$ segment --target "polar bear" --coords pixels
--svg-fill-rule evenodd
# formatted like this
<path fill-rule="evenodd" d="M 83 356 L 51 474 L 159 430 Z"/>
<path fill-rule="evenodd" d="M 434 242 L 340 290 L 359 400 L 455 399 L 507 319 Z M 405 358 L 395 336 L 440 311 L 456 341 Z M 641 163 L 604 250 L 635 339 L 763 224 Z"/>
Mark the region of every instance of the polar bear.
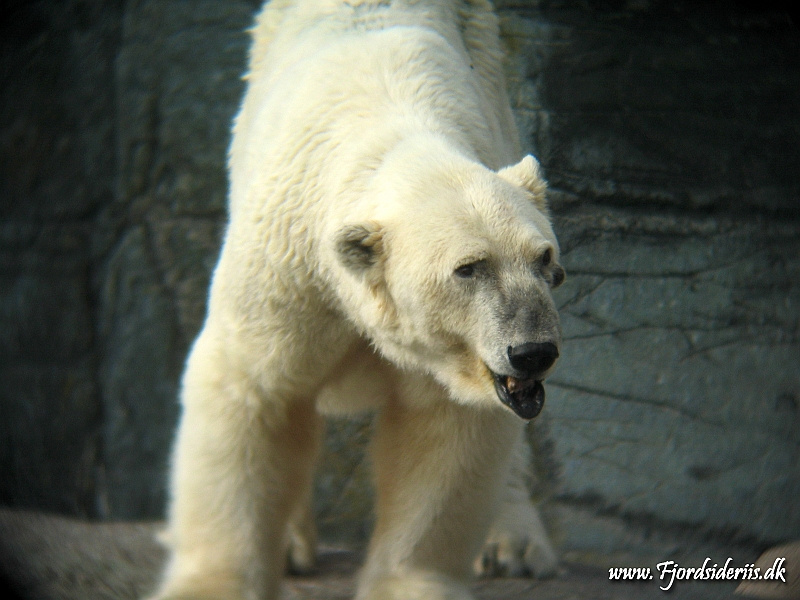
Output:
<path fill-rule="evenodd" d="M 191 351 L 182 382 L 182 413 L 173 458 L 167 542 L 171 555 L 155 599 L 276 599 L 287 558 L 299 569 L 312 564 L 315 538 L 310 509 L 312 471 L 321 436 L 321 413 L 376 408 L 376 429 L 371 449 L 376 489 L 376 524 L 358 584 L 357 600 L 468 599 L 471 566 L 499 560 L 511 571 L 552 569 L 556 559 L 522 481 L 527 467 L 522 425 L 540 412 L 544 399 L 543 384 L 559 356 L 561 330 L 551 292 L 564 278 L 537 162 L 521 152 L 503 80 L 497 19 L 486 0 L 272 0 L 256 18 L 244 101 L 235 122 L 229 156 L 229 225 L 211 284 L 207 320 Z"/>

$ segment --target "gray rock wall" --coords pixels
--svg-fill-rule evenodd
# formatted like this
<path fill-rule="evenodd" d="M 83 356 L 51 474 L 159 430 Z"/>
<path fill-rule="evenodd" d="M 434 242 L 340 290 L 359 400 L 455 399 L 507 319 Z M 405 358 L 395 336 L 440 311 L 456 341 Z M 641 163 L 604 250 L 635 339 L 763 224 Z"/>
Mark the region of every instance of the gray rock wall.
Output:
<path fill-rule="evenodd" d="M 680 3 L 631 3 L 626 9 L 588 3 L 499 2 L 513 102 L 527 148 L 539 157 L 552 187 L 551 204 L 569 278 L 558 292 L 566 341 L 560 366 L 549 382 L 546 409 L 530 430 L 537 457 L 538 487 L 555 536 L 565 550 L 607 552 L 642 545 L 659 536 L 679 541 L 698 532 L 707 539 L 759 544 L 800 535 L 800 388 L 798 330 L 800 251 L 800 120 L 800 36 L 780 13 L 720 7 L 701 11 Z M 12 3 L 3 25 L 0 106 L 0 349 L 0 503 L 94 517 L 126 519 L 161 516 L 169 446 L 177 414 L 176 390 L 185 354 L 203 319 L 206 290 L 224 228 L 225 158 L 230 121 L 238 105 L 250 22 L 258 3 L 246 0 L 69 2 Z M 369 419 L 332 422 L 317 488 L 317 508 L 325 537 L 359 541 L 369 528 L 370 495 L 365 456 Z"/>
<path fill-rule="evenodd" d="M 12 2 L 3 4 L 1 23 L 0 118 L 0 381 L 0 498 L 1 502 L 85 515 L 94 514 L 103 449 L 102 429 L 104 417 L 98 380 L 99 342 L 96 331 L 97 301 L 93 280 L 99 267 L 92 250 L 97 214 L 114 199 L 116 159 L 114 155 L 115 125 L 114 59 L 118 48 L 122 2 L 91 3 L 87 2 L 39 3 Z"/>
<path fill-rule="evenodd" d="M 241 81 L 248 40 L 244 30 L 251 24 L 255 5 L 243 2 L 161 0 L 128 4 L 123 14 L 120 45 L 115 62 L 117 187 L 113 205 L 104 212 L 97 236 L 102 236 L 103 269 L 99 284 L 99 319 L 104 345 L 100 358 L 100 386 L 104 411 L 103 506 L 104 515 L 129 518 L 159 515 L 163 511 L 166 462 L 177 417 L 177 384 L 187 350 L 203 322 L 209 277 L 216 260 L 225 219 L 226 174 L 225 161 L 230 124 L 243 89 Z"/>

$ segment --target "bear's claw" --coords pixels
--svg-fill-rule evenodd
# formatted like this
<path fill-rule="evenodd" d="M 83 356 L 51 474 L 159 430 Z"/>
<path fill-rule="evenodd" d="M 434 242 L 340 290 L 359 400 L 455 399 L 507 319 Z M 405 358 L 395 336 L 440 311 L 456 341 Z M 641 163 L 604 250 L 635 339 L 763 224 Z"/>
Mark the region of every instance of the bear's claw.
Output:
<path fill-rule="evenodd" d="M 558 574 L 558 557 L 550 542 L 537 507 L 527 500 L 522 502 L 510 502 L 504 505 L 490 531 L 480 555 L 472 565 L 476 575 L 487 577 L 523 577 L 548 578 Z"/>

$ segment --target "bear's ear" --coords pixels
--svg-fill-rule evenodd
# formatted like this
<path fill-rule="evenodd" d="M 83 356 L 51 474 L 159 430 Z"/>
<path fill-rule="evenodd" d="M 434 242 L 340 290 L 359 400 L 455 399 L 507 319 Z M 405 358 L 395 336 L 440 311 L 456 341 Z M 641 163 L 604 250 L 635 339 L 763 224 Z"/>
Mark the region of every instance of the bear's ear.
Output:
<path fill-rule="evenodd" d="M 383 248 L 383 234 L 381 228 L 372 224 L 347 225 L 336 234 L 336 252 L 340 262 L 351 271 L 358 273 L 364 272 L 376 264 L 380 259 Z"/>
<path fill-rule="evenodd" d="M 538 161 L 532 155 L 527 155 L 517 164 L 502 169 L 497 173 L 500 177 L 530 193 L 535 204 L 539 210 L 547 211 L 546 188 L 546 183 L 541 175 Z"/>

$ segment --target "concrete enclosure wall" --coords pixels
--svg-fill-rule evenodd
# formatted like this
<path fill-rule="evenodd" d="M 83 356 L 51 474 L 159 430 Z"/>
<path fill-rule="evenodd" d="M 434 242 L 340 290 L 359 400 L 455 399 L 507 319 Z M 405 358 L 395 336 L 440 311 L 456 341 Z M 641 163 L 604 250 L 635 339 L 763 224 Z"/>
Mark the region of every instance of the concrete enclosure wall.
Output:
<path fill-rule="evenodd" d="M 702 531 L 707 538 L 759 544 L 800 536 L 800 168 L 800 35 L 786 15 L 766 9 L 722 6 L 700 10 L 680 2 L 576 3 L 503 1 L 497 4 L 509 57 L 507 69 L 512 98 L 526 147 L 539 157 L 552 188 L 551 203 L 569 280 L 558 292 L 565 337 L 562 362 L 549 382 L 545 413 L 529 428 L 537 459 L 535 492 L 544 502 L 555 535 L 564 549 L 615 550 L 643 539 L 639 533 Z M 258 3 L 244 0 L 11 1 L 0 26 L 0 378 L 0 503 L 101 519 L 155 518 L 163 514 L 168 454 L 177 412 L 177 383 L 186 353 L 203 320 L 206 292 L 225 221 L 225 157 L 230 123 L 241 94 L 248 28 Z M 317 505 L 324 536 L 362 540 L 369 526 L 370 488 L 365 456 L 370 420 L 332 421 L 318 484 Z"/>

